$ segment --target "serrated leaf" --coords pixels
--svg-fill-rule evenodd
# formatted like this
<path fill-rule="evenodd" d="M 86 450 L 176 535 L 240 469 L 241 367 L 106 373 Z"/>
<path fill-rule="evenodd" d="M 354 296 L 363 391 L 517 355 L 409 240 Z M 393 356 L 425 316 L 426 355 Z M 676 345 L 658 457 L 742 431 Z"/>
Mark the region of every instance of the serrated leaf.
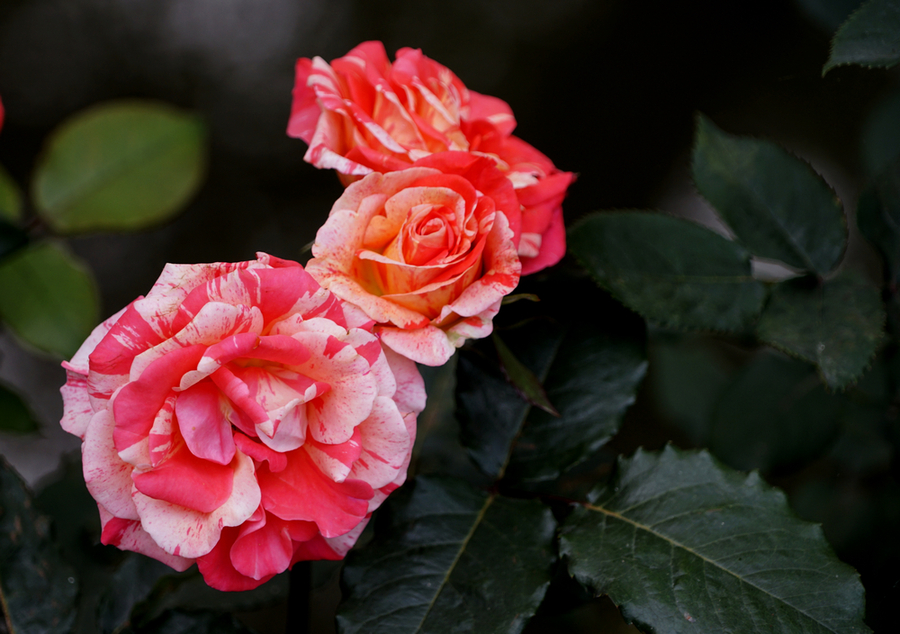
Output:
<path fill-rule="evenodd" d="M 13 433 L 29 433 L 36 432 L 39 428 L 28 406 L 19 394 L 8 386 L 0 383 L 0 432 Z"/>
<path fill-rule="evenodd" d="M 539 379 L 520 361 L 516 357 L 494 330 L 492 337 L 504 374 L 510 382 L 527 402 L 555 416 L 560 416 L 549 400 Z"/>
<path fill-rule="evenodd" d="M 808 164 L 771 142 L 731 135 L 722 131 L 703 115 L 698 115 L 692 163 L 693 178 L 697 188 L 734 232 L 738 240 L 757 256 L 781 261 L 792 267 L 825 275 L 838 264 L 846 247 L 847 237 L 847 224 L 840 202 L 827 184 Z"/>
<path fill-rule="evenodd" d="M 38 165 L 33 185 L 33 196 L 38 212 L 54 230 L 64 233 L 104 230 L 134 230 L 162 221 L 179 211 L 199 188 L 205 171 L 205 128 L 197 118 L 171 106 L 155 102 L 124 101 L 108 103 L 80 112 L 60 126 L 50 138 Z"/>
<path fill-rule="evenodd" d="M 75 616 L 75 602 L 78 591 L 78 585 L 72 569 L 62 562 L 51 539 L 49 521 L 34 511 L 31 495 L 24 482 L 0 456 L 0 597 L 11 634 L 64 634 L 70 632 Z"/>
<path fill-rule="evenodd" d="M 378 634 L 520 632 L 539 605 L 549 584 L 555 526 L 551 511 L 536 501 L 516 500 L 482 493 L 457 480 L 419 478 L 387 501 L 387 521 L 376 530 L 376 538 L 366 547 L 349 553 L 342 578 L 347 592 L 336 617 L 342 634 Z"/>
<path fill-rule="evenodd" d="M 474 460 L 486 474 L 519 483 L 553 479 L 597 450 L 617 432 L 624 412 L 634 401 L 636 392 L 646 372 L 643 323 L 633 314 L 613 309 L 610 319 L 576 320 L 565 328 L 550 320 L 534 320 L 501 332 L 519 360 L 543 383 L 548 398 L 561 415 L 555 416 L 531 406 L 506 382 L 493 361 L 474 352 L 461 352 L 457 377 L 457 410 L 462 428 L 462 439 Z"/>
<path fill-rule="evenodd" d="M 743 634 L 844 634 L 870 632 L 863 622 L 864 609 L 863 592 L 857 573 L 834 557 L 818 526 L 803 522 L 791 514 L 783 494 L 765 484 L 755 472 L 745 476 L 716 464 L 706 452 L 686 452 L 667 447 L 661 454 L 640 450 L 630 459 L 621 459 L 615 480 L 598 492 L 589 506 L 577 507 L 561 530 L 560 553 L 568 558 L 569 571 L 598 594 L 607 594 L 619 606 L 623 616 L 649 631 L 694 634 L 736 632 Z"/>
<path fill-rule="evenodd" d="M 19 187 L 6 170 L 0 165 L 0 218 L 7 221 L 12 222 L 18 221 L 21 217 L 22 213 L 22 196 Z"/>
<path fill-rule="evenodd" d="M 830 56 L 823 68 L 823 75 L 836 66 L 854 64 L 870 67 L 890 68 L 900 62 L 900 4 L 892 0 L 868 0 L 857 9 L 841 26 L 832 39 Z"/>
<path fill-rule="evenodd" d="M 806 278 L 784 282 L 773 287 L 770 300 L 758 324 L 757 333 L 761 340 L 787 353 L 815 364 L 827 385 L 834 389 L 840 389 L 859 378 L 869 364 L 883 335 L 885 312 L 878 289 L 854 273 L 845 272 L 834 278 L 820 283 Z"/>
<path fill-rule="evenodd" d="M 836 434 L 842 409 L 841 398 L 828 393 L 810 366 L 777 353 L 762 352 L 735 377 L 734 381 L 723 390 L 714 409 L 710 448 L 716 456 L 732 467 L 745 470 L 756 469 L 765 470 L 794 465 L 819 456 Z"/>
<path fill-rule="evenodd" d="M 57 245 L 47 242 L 34 244 L 15 253 L 0 263 L 0 318 L 23 340 L 39 349 L 67 358 L 71 357 L 97 324 L 99 313 L 98 293 L 91 273 L 81 262 Z"/>
<path fill-rule="evenodd" d="M 596 213 L 586 217 L 569 230 L 568 247 L 600 285 L 612 292 L 620 301 L 652 322 L 669 327 L 700 330 L 729 331 L 744 331 L 752 325 L 761 310 L 765 294 L 763 286 L 751 276 L 749 254 L 743 247 L 703 227 L 686 220 L 655 213 L 634 211 Z"/>
<path fill-rule="evenodd" d="M 861 232 L 878 250 L 884 261 L 887 281 L 900 282 L 900 162 L 895 162 L 888 170 L 884 172 L 861 194 L 857 209 L 857 223 Z"/>

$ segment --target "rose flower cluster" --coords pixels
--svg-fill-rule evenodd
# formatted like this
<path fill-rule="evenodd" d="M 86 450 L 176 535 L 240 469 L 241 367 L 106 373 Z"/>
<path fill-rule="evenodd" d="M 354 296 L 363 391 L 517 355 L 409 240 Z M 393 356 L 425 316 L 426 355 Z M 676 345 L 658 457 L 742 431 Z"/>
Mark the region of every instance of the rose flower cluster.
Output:
<path fill-rule="evenodd" d="M 503 297 L 514 290 L 521 276 L 557 263 L 565 251 L 561 204 L 574 175 L 557 170 L 547 157 L 511 134 L 516 122 L 507 103 L 468 90 L 452 72 L 416 50 L 401 49 L 392 65 L 379 42 L 366 42 L 330 65 L 319 58 L 299 60 L 288 133 L 309 143 L 306 159 L 318 167 L 337 169 L 346 188 L 317 235 L 308 267 L 263 253 L 248 262 L 167 266 L 151 291 L 97 327 L 65 368 L 63 429 L 81 438 L 85 481 L 100 510 L 101 542 L 147 555 L 183 571 L 195 562 L 208 584 L 223 591 L 252 589 L 301 560 L 342 558 L 359 537 L 373 511 L 405 480 L 426 391 L 415 364 L 442 365 L 468 339 L 489 336 Z"/>

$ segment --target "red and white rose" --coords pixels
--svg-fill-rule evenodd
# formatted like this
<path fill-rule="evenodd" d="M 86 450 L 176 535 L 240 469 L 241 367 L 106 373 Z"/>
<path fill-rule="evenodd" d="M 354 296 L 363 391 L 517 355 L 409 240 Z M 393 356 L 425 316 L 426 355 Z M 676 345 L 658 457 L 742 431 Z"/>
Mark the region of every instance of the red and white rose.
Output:
<path fill-rule="evenodd" d="M 490 156 L 515 187 L 522 210 L 521 240 L 516 239 L 524 275 L 555 264 L 566 251 L 561 202 L 575 175 L 558 170 L 546 156 L 511 134 L 516 124 L 510 107 L 504 101 L 469 90 L 449 69 L 422 54 L 419 49 L 401 48 L 391 64 L 382 43 L 370 40 L 329 64 L 319 57 L 298 59 L 288 135 L 303 139 L 310 145 L 304 159 L 318 167 L 338 170 L 346 184 L 369 173 L 400 170 L 430 154 L 448 151 L 464 151 Z"/>
<path fill-rule="evenodd" d="M 466 339 L 484 337 L 491 333 L 493 320 L 503 298 L 517 286 L 521 269 L 515 242 L 522 222 L 514 188 L 491 159 L 464 152 L 440 152 L 421 159 L 405 170 L 371 174 L 348 186 L 317 235 L 307 270 L 318 282 L 344 300 L 353 303 L 378 324 L 375 329 L 384 343 L 395 351 L 419 363 L 436 366 L 446 362 Z"/>
<path fill-rule="evenodd" d="M 146 554 L 182 571 L 196 561 L 208 584 L 222 590 L 249 590 L 303 559 L 341 558 L 354 543 L 372 512 L 405 478 L 415 434 L 415 418 L 425 405 L 424 385 L 413 362 L 383 348 L 372 332 L 372 321 L 318 285 L 299 264 L 259 253 L 257 260 L 232 264 L 168 265 L 150 292 L 99 326 L 65 367 L 69 378 L 62 390 L 65 406 L 62 428 L 82 438 L 84 477 L 101 513 L 103 543 Z"/>

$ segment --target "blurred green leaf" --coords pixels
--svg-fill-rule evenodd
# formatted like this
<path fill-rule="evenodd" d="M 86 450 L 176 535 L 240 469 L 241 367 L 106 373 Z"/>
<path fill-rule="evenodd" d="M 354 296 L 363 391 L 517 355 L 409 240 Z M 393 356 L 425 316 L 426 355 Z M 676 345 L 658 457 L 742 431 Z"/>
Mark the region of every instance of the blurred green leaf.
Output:
<path fill-rule="evenodd" d="M 743 470 L 758 469 L 766 471 L 807 461 L 820 455 L 837 433 L 842 407 L 841 399 L 828 393 L 808 364 L 774 353 L 763 351 L 737 375 L 733 382 L 723 390 L 714 411 L 710 448 L 716 456 L 732 467 Z"/>
<path fill-rule="evenodd" d="M 0 218 L 0 259 L 2 259 L 18 250 L 28 243 L 28 236 L 24 231 Z"/>
<path fill-rule="evenodd" d="M 803 10 L 829 34 L 833 34 L 852 12 L 860 6 L 862 0 L 797 0 Z"/>
<path fill-rule="evenodd" d="M 559 416 L 559 414 L 550 402 L 539 379 L 520 361 L 516 357 L 494 330 L 492 337 L 503 371 L 507 378 L 520 394 L 528 403 L 541 409 L 555 416 Z"/>
<path fill-rule="evenodd" d="M 60 126 L 51 137 L 37 166 L 32 195 L 38 212 L 55 231 L 66 233 L 103 230 L 134 230 L 165 220 L 181 209 L 199 188 L 205 171 L 205 128 L 197 118 L 171 106 L 155 102 L 125 101 L 103 104 L 81 112 Z"/>
<path fill-rule="evenodd" d="M 49 523 L 46 518 L 37 514 L 33 507 L 31 494 L 16 472 L 0 456 L 0 597 L 11 634 L 64 634 L 69 632 L 75 619 L 75 603 L 78 592 L 78 585 L 72 569 L 62 561 L 52 541 Z"/>
<path fill-rule="evenodd" d="M 364 548 L 349 553 L 342 578 L 347 591 L 337 615 L 339 630 L 344 634 L 401 634 L 427 632 L 440 633 L 520 632 L 539 605 L 550 583 L 550 568 L 555 558 L 553 544 L 556 525 L 550 510 L 536 501 L 514 500 L 480 492 L 457 480 L 419 478 L 389 499 L 377 526 L 375 539 Z"/>
<path fill-rule="evenodd" d="M 837 265 L 846 247 L 847 225 L 840 202 L 825 181 L 807 164 L 773 143 L 728 134 L 719 129 L 705 116 L 698 115 L 692 164 L 693 178 L 698 189 L 735 233 L 738 240 L 757 256 L 781 261 L 792 267 L 825 275 Z"/>
<path fill-rule="evenodd" d="M 733 371 L 709 346 L 708 341 L 697 338 L 686 338 L 674 340 L 657 336 L 652 338 L 649 356 L 650 383 L 653 390 L 653 398 L 664 418 L 671 422 L 684 432 L 693 445 L 708 445 L 710 436 L 714 408 L 719 395 L 727 384 Z"/>
<path fill-rule="evenodd" d="M 845 271 L 833 279 L 822 282 L 807 278 L 786 281 L 775 286 L 771 294 L 771 298 L 760 320 L 757 331 L 760 339 L 787 353 L 815 364 L 827 385 L 834 389 L 843 388 L 860 377 L 872 359 L 882 338 L 885 319 L 885 310 L 877 289 L 855 273 Z"/>
<path fill-rule="evenodd" d="M 627 306 L 657 324 L 677 328 L 722 331 L 744 331 L 752 325 L 761 310 L 765 294 L 764 286 L 751 277 L 749 254 L 743 247 L 703 227 L 686 220 L 655 213 L 634 211 L 630 212 L 606 212 L 591 214 L 571 228 L 568 235 L 569 249 L 599 283 Z"/>
<path fill-rule="evenodd" d="M 7 221 L 12 222 L 20 220 L 22 213 L 22 195 L 18 186 L 6 170 L 0 165 L 0 218 Z"/>
<path fill-rule="evenodd" d="M 876 247 L 884 261 L 887 282 L 900 282 L 900 162 L 896 162 L 878 177 L 874 181 L 861 195 L 857 208 L 857 223 L 860 230 L 869 242 Z"/>
<path fill-rule="evenodd" d="M 744 634 L 859 633 L 870 631 L 863 623 L 864 609 L 863 588 L 856 573 L 833 555 L 818 526 L 799 521 L 789 510 L 783 494 L 765 484 L 756 473 L 740 474 L 716 464 L 707 452 L 684 452 L 668 447 L 661 454 L 639 450 L 632 458 L 620 460 L 616 479 L 596 494 L 591 504 L 577 508 L 561 528 L 560 553 L 568 558 L 570 572 L 597 594 L 609 594 L 626 618 L 648 631 L 695 634 L 733 632 Z"/>
<path fill-rule="evenodd" d="M 62 248 L 52 243 L 43 242 L 22 249 L 0 263 L 0 316 L 20 338 L 39 349 L 67 358 L 71 357 L 97 324 L 99 317 L 98 293 L 93 277 L 85 266 Z"/>
<path fill-rule="evenodd" d="M 833 68 L 841 65 L 856 64 L 861 66 L 890 68 L 900 62 L 900 5 L 894 0 L 867 0 L 841 26 L 832 39 L 830 56 L 823 68 L 823 75 Z"/>
<path fill-rule="evenodd" d="M 39 428 L 28 406 L 19 394 L 10 387 L 0 383 L 0 432 L 27 433 L 36 432 Z"/>
<path fill-rule="evenodd" d="M 900 91 L 895 91 L 876 104 L 866 119 L 861 135 L 860 151 L 867 176 L 875 177 L 881 174 L 892 164 L 896 164 L 900 156 Z"/>

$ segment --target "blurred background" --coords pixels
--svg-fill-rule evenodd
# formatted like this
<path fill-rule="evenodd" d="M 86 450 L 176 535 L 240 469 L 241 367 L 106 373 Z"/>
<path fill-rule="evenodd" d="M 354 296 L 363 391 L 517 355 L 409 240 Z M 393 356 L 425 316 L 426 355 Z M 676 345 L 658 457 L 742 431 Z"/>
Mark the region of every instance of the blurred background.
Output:
<path fill-rule="evenodd" d="M 753 0 L 674 2 L 665 0 L 118 0 L 3 0 L 0 4 L 0 93 L 7 112 L 0 140 L 0 161 L 22 187 L 26 187 L 48 133 L 73 113 L 104 100 L 138 97 L 165 101 L 197 113 L 209 128 L 208 180 L 186 210 L 173 221 L 141 233 L 88 235 L 67 240 L 69 247 L 89 264 L 99 280 L 105 317 L 148 290 L 166 262 L 246 261 L 258 250 L 300 261 L 342 188 L 336 176 L 303 163 L 305 143 L 285 136 L 297 57 L 336 58 L 363 40 L 381 39 L 390 53 L 403 46 L 416 47 L 454 71 L 470 89 L 508 101 L 519 121 L 516 134 L 548 155 L 560 169 L 579 173 L 564 206 L 567 223 L 597 209 L 659 209 L 715 224 L 711 211 L 691 184 L 689 160 L 695 113 L 702 112 L 727 132 L 773 139 L 813 164 L 851 210 L 866 177 L 866 129 L 897 89 L 897 72 L 846 67 L 821 75 L 831 36 L 858 0 Z M 41 437 L 0 436 L 0 450 L 33 486 L 56 468 L 61 453 L 78 449 L 80 442 L 58 429 L 62 407 L 57 388 L 66 380 L 57 360 L 31 353 L 6 334 L 0 335 L 0 377 L 24 392 L 42 425 Z M 872 500 L 871 472 L 863 473 L 860 490 L 840 488 L 843 502 L 834 507 L 794 504 L 809 519 L 826 522 L 826 532 L 842 557 L 862 568 L 871 606 L 887 605 L 897 592 L 873 560 L 884 556 L 860 551 L 858 539 L 878 534 L 846 523 L 880 508 L 896 514 L 897 503 Z M 653 374 L 614 449 L 657 448 L 672 438 L 685 447 L 701 441 L 690 430 L 692 389 L 654 383 Z M 709 340 L 689 349 L 714 384 L 743 363 L 746 352 Z M 651 369 L 665 364 L 685 341 L 651 337 Z M 850 246 L 852 260 L 877 279 L 878 265 L 862 240 L 853 237 Z M 894 450 L 875 447 L 875 469 L 889 470 Z M 772 474 L 770 480 L 791 490 L 797 475 L 790 470 Z M 615 609 L 597 602 L 590 610 Z"/>

